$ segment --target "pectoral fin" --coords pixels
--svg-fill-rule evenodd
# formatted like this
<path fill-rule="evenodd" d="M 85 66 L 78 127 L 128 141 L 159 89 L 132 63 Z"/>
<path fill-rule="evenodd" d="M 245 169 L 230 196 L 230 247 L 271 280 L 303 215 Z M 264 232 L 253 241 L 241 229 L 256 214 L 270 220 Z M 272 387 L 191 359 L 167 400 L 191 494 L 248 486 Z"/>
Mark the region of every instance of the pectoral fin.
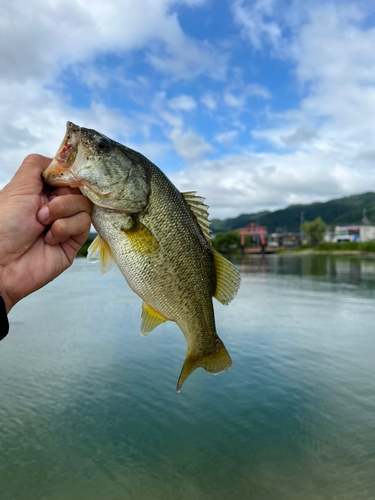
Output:
<path fill-rule="evenodd" d="M 115 264 L 112 254 L 111 250 L 108 244 L 103 238 L 98 235 L 95 239 L 91 244 L 88 250 L 87 257 L 88 262 L 93 263 L 100 262 L 101 273 L 103 276 L 109 272 L 113 268 Z"/>
<path fill-rule="evenodd" d="M 167 319 L 150 306 L 143 301 L 142 307 L 141 322 L 141 336 L 146 336 L 147 335 L 160 324 L 167 321 Z"/>
<path fill-rule="evenodd" d="M 134 220 L 134 222 L 129 229 L 123 229 L 126 235 L 131 246 L 133 251 L 138 252 L 145 255 L 151 255 L 159 249 L 159 243 L 155 237 L 147 227 L 138 220 Z"/>
<path fill-rule="evenodd" d="M 233 300 L 237 293 L 240 285 L 240 274 L 231 262 L 230 262 L 218 252 L 212 248 L 214 263 L 216 274 L 216 289 L 214 295 L 215 298 L 224 305 L 228 305 Z"/>
<path fill-rule="evenodd" d="M 185 381 L 197 368 L 201 367 L 208 372 L 215 375 L 228 370 L 232 365 L 232 361 L 222 341 L 217 336 L 215 349 L 207 355 L 194 355 L 189 349 L 177 384 L 177 392 L 180 392 L 182 386 Z"/>

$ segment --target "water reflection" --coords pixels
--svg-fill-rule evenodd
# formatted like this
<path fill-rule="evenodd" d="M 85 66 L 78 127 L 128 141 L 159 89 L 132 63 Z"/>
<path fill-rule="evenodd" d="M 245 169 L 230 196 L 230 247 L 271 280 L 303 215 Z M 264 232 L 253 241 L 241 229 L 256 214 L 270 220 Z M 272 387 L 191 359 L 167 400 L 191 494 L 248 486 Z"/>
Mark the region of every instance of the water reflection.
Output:
<path fill-rule="evenodd" d="M 358 285 L 366 285 L 371 288 L 375 287 L 375 258 L 370 257 L 348 256 L 314 255 L 289 255 L 281 254 L 279 255 L 269 255 L 263 256 L 254 255 L 234 256 L 230 257 L 231 261 L 240 266 L 241 273 L 262 274 L 292 275 L 296 276 L 321 278 L 330 282 L 334 281 L 350 283 Z"/>
<path fill-rule="evenodd" d="M 78 260 L 63 276 L 16 306 L 10 315 L 11 333 L 0 345 L 0 500 L 101 500 L 105 499 L 148 500 L 221 500 L 268 499 L 287 500 L 371 500 L 375 490 L 375 320 L 375 260 L 354 257 L 272 255 L 250 256 L 232 258 L 242 273 L 242 284 L 238 297 L 228 308 L 215 303 L 216 324 L 234 362 L 231 370 L 214 378 L 199 369 L 188 379 L 180 395 L 174 389 L 187 350 L 181 331 L 171 322 L 161 325 L 145 339 L 139 336 L 141 300 L 130 291 L 116 268 L 103 279 L 98 268 Z"/>

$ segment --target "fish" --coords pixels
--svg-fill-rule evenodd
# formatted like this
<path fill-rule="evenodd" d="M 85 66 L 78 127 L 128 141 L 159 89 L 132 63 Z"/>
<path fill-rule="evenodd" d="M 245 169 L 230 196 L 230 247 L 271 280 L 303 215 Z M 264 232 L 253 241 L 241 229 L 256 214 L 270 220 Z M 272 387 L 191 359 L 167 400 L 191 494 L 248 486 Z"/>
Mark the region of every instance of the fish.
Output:
<path fill-rule="evenodd" d="M 236 295 L 240 285 L 240 275 L 235 266 L 214 249 L 211 243 L 207 206 L 204 198 L 197 195 L 195 191 L 181 193 L 161 170 L 143 155 L 115 141 L 96 131 L 67 122 L 65 137 L 54 158 L 43 174 L 44 181 L 51 186 L 65 186 L 78 187 L 93 203 L 91 218 L 98 235 L 88 249 L 88 261 L 100 262 L 101 274 L 105 274 L 116 264 L 130 287 L 143 301 L 141 316 L 141 335 L 146 336 L 159 325 L 167 321 L 175 322 L 184 334 L 187 345 L 187 353 L 177 384 L 178 393 L 187 378 L 199 367 L 211 374 L 217 374 L 228 370 L 232 364 L 232 360 L 216 330 L 212 296 L 226 306 Z"/>

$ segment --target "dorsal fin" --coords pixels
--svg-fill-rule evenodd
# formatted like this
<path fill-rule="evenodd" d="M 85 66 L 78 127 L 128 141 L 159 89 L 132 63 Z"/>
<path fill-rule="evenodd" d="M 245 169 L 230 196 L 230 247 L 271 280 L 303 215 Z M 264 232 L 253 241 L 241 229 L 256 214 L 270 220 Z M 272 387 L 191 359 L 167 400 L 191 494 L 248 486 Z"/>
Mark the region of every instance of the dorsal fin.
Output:
<path fill-rule="evenodd" d="M 111 270 L 115 264 L 112 254 L 111 250 L 108 244 L 103 238 L 98 235 L 91 244 L 89 248 L 88 247 L 87 258 L 88 262 L 93 263 L 100 262 L 101 273 L 103 276 Z"/>
<path fill-rule="evenodd" d="M 237 294 L 240 284 L 240 274 L 231 262 L 230 262 L 212 247 L 212 249 L 216 274 L 216 289 L 214 295 L 215 298 L 224 305 L 228 305 Z"/>
<path fill-rule="evenodd" d="M 142 303 L 141 326 L 141 335 L 144 336 L 148 335 L 150 332 L 160 324 L 167 321 L 167 319 L 150 306 L 144 302 Z"/>
<path fill-rule="evenodd" d="M 209 214 L 207 210 L 209 206 L 203 203 L 206 199 L 202 197 L 196 196 L 196 191 L 181 193 L 186 202 L 193 213 L 194 217 L 206 240 L 209 241 L 211 240 L 210 234 L 211 230 L 209 228 L 210 222 L 208 218 Z"/>

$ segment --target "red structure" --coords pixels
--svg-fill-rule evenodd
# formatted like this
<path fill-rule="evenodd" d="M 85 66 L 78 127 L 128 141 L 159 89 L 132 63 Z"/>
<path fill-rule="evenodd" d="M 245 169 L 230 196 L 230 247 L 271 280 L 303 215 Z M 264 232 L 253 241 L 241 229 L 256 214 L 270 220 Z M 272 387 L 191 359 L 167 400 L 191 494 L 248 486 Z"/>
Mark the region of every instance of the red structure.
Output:
<path fill-rule="evenodd" d="M 259 226 L 259 224 L 255 223 L 252 222 L 245 227 L 240 229 L 241 239 L 241 246 L 243 250 L 245 246 L 245 236 L 247 235 L 251 235 L 251 236 L 255 235 L 260 236 L 260 240 L 261 248 L 264 249 L 266 244 L 267 227 L 265 226 Z"/>

